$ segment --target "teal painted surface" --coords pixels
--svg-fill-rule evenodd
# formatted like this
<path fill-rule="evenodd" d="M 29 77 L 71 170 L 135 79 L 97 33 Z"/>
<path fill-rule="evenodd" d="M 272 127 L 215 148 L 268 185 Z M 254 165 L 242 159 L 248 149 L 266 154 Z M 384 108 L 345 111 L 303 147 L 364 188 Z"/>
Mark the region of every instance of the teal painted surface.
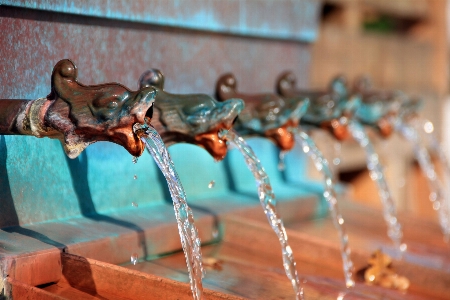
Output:
<path fill-rule="evenodd" d="M 169 147 L 169 151 L 189 201 L 194 201 L 197 199 L 204 199 L 225 196 L 229 191 L 229 181 L 224 166 L 224 161 L 216 162 L 207 151 L 195 145 L 183 144 L 177 144 Z M 214 188 L 208 188 L 209 183 L 213 180 L 215 181 Z"/>
<path fill-rule="evenodd" d="M 70 0 L 57 1 L 53 0 L 31 1 L 3 0 L 3 4 L 18 7 L 87 16 L 167 26 L 239 35 L 279 39 L 295 40 L 305 42 L 314 42 L 317 37 L 317 23 L 319 8 L 319 1 L 311 0 L 281 0 L 277 1 L 265 0 L 230 0 L 226 1 L 208 0 L 156 0 L 138 1 L 116 0 L 93 1 L 81 0 L 76 1 Z"/>
<path fill-rule="evenodd" d="M 306 195 L 305 189 L 297 186 L 288 184 L 284 179 L 282 173 L 278 169 L 278 162 L 279 150 L 272 142 L 267 139 L 255 137 L 256 138 L 249 138 L 247 141 L 254 151 L 268 175 L 277 200 L 288 199 L 297 199 Z M 229 165 L 230 174 L 232 179 L 233 187 L 237 192 L 253 196 L 254 197 L 258 197 L 256 185 L 254 177 L 248 169 L 242 156 L 237 150 L 232 150 L 227 155 L 226 160 Z M 304 166 L 297 166 L 301 169 L 304 169 Z"/>
<path fill-rule="evenodd" d="M 2 210 L 0 222 L 1 226 L 13 225 L 20 220 L 20 223 L 33 223 L 53 219 L 59 219 L 71 217 L 79 214 L 75 193 L 73 188 L 70 174 L 67 168 L 65 155 L 58 141 L 47 139 L 39 139 L 32 137 L 22 137 L 4 136 L 1 141 L 3 145 L 1 154 L 6 173 L 2 180 L 2 206 L 8 208 L 7 216 Z"/>
<path fill-rule="evenodd" d="M 86 149 L 87 157 L 87 177 L 91 195 L 85 193 L 82 198 L 87 197 L 92 197 L 92 202 L 98 212 L 105 213 L 112 210 L 118 210 L 132 207 L 133 202 L 137 203 L 140 207 L 148 205 L 156 201 L 163 201 L 167 189 L 165 181 L 162 181 L 159 177 L 160 172 L 149 153 L 145 152 L 139 158 L 137 163 L 133 164 L 131 155 L 124 149 L 118 145 L 107 142 L 101 142 L 90 146 Z M 71 160 L 67 158 L 69 169 L 76 171 L 84 168 L 85 163 L 80 160 L 71 169 Z M 86 190 L 80 187 L 81 191 Z M 134 178 L 136 174 L 137 179 Z"/>

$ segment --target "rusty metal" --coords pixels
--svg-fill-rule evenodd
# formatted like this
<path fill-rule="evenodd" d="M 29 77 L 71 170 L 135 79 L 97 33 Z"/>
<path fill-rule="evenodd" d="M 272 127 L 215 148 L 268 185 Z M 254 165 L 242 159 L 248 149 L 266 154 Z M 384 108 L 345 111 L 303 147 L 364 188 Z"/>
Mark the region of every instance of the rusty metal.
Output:
<path fill-rule="evenodd" d="M 198 145 L 206 149 L 215 159 L 220 160 L 224 158 L 227 152 L 227 146 L 225 142 L 217 136 L 221 129 L 230 129 L 238 115 L 244 107 L 244 102 L 238 99 L 233 99 L 223 102 L 218 102 L 210 96 L 205 94 L 172 94 L 164 91 L 164 76 L 158 69 L 150 69 L 142 74 L 139 83 L 140 88 L 152 87 L 157 91 L 152 120 L 152 124 L 160 134 L 167 146 L 177 142 L 184 142 Z"/>
<path fill-rule="evenodd" d="M 298 126 L 300 119 L 305 112 L 309 102 L 302 97 L 283 98 L 275 94 L 267 93 L 250 95 L 244 94 L 238 92 L 236 79 L 233 74 L 229 73 L 220 77 L 216 85 L 216 93 L 217 97 L 221 102 L 231 98 L 239 98 L 244 100 L 245 104 L 245 108 L 240 114 L 234 127 L 241 135 L 253 135 L 266 137 L 270 139 L 282 150 L 288 150 L 292 149 L 295 143 L 295 138 L 288 128 Z"/>
<path fill-rule="evenodd" d="M 347 120 L 353 115 L 354 111 L 358 105 L 358 101 L 357 97 L 350 98 L 347 91 L 346 84 L 346 79 L 342 76 L 338 76 L 332 80 L 327 90 L 321 91 L 302 90 L 296 87 L 296 76 L 291 71 L 286 71 L 279 76 L 276 83 L 276 87 L 277 93 L 285 97 L 290 97 L 299 96 L 307 98 L 311 101 L 310 107 L 301 121 L 302 124 L 309 125 L 327 130 L 333 134 L 338 140 L 346 140 L 350 135 L 347 128 Z"/>
<path fill-rule="evenodd" d="M 75 158 L 89 145 L 98 141 L 110 141 L 121 145 L 133 155 L 138 156 L 142 154 L 144 147 L 142 143 L 132 131 L 133 123 L 143 123 L 153 104 L 156 90 L 150 87 L 136 91 L 132 91 L 120 84 L 115 83 L 87 86 L 77 82 L 77 68 L 72 61 L 66 59 L 58 62 L 54 67 L 51 79 L 51 92 L 47 97 L 34 100 L 0 100 L 0 134 L 17 134 L 32 135 L 38 137 L 47 137 L 59 139 L 63 144 L 66 154 L 71 158 Z"/>
<path fill-rule="evenodd" d="M 353 94 L 359 95 L 362 101 L 360 106 L 356 113 L 356 117 L 364 124 L 376 129 L 382 137 L 387 138 L 392 134 L 394 130 L 393 125 L 390 120 L 392 119 L 391 117 L 402 113 L 403 107 L 406 109 L 410 104 L 413 111 L 416 104 L 419 108 L 421 104 L 416 102 L 415 100 L 411 100 L 399 90 L 383 90 L 373 88 L 370 78 L 366 76 L 360 76 L 355 81 L 353 85 Z"/>

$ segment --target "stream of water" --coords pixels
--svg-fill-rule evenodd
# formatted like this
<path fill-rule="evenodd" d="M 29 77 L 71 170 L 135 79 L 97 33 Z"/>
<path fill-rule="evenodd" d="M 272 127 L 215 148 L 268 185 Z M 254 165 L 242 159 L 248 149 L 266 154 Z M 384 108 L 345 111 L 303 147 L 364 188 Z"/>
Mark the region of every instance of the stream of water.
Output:
<path fill-rule="evenodd" d="M 220 132 L 220 137 L 227 140 L 230 144 L 240 151 L 243 156 L 248 167 L 254 176 L 257 185 L 259 198 L 270 225 L 275 232 L 278 238 L 282 248 L 283 265 L 287 276 L 291 282 L 296 295 L 296 299 L 304 299 L 303 290 L 300 284 L 296 268 L 296 263 L 294 259 L 292 250 L 288 243 L 288 237 L 283 223 L 277 212 L 275 196 L 273 192 L 269 179 L 259 160 L 243 138 L 238 135 L 235 131 L 231 130 L 228 131 L 224 130 Z"/>
<path fill-rule="evenodd" d="M 431 192 L 429 197 L 433 205 L 433 209 L 437 211 L 441 229 L 444 235 L 444 239 L 448 241 L 450 236 L 449 215 L 447 203 L 447 191 L 437 175 L 435 169 L 424 140 L 421 137 L 420 132 L 422 128 L 420 120 L 414 120 L 408 123 L 399 121 L 395 122 L 395 128 L 402 136 L 413 144 L 415 156 L 423 173 L 427 179 Z"/>
<path fill-rule="evenodd" d="M 201 244 L 197 230 L 194 224 L 194 218 L 191 210 L 188 206 L 186 200 L 186 196 L 169 154 L 160 136 L 154 128 L 146 124 L 135 124 L 132 129 L 140 138 L 154 159 L 156 163 L 166 179 L 173 203 L 182 246 L 184 252 L 189 273 L 190 283 L 194 299 L 203 299 L 202 279 L 204 274 L 202 263 Z"/>
<path fill-rule="evenodd" d="M 325 190 L 323 195 L 327 202 L 334 226 L 338 232 L 341 250 L 341 255 L 343 262 L 343 268 L 346 286 L 348 287 L 352 287 L 356 284 L 352 278 L 352 274 L 354 265 L 350 257 L 351 251 L 348 244 L 348 236 L 346 233 L 344 225 L 344 220 L 340 212 L 338 207 L 335 187 L 333 181 L 333 175 L 327 161 L 312 139 L 304 132 L 297 128 L 290 128 L 295 135 L 297 143 L 299 143 L 304 153 L 311 159 L 312 159 L 317 170 L 323 175 L 325 183 Z"/>
<path fill-rule="evenodd" d="M 397 218 L 396 208 L 384 174 L 383 168 L 379 160 L 378 154 L 375 151 L 374 147 L 367 134 L 362 124 L 354 120 L 349 122 L 349 129 L 353 137 L 366 152 L 366 160 L 371 179 L 377 184 L 379 196 L 381 200 L 383 208 L 383 216 L 387 225 L 388 229 L 387 233 L 389 238 L 391 239 L 396 249 L 398 248 L 400 256 L 406 249 L 406 244 L 402 244 L 402 237 L 403 235 L 401 226 Z"/>

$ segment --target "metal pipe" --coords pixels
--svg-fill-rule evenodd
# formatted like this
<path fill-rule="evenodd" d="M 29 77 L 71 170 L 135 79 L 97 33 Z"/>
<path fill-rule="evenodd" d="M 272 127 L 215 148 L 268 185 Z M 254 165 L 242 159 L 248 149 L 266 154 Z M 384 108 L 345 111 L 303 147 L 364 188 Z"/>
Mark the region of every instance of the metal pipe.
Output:
<path fill-rule="evenodd" d="M 244 94 L 238 92 L 236 79 L 233 74 L 229 73 L 219 78 L 216 85 L 216 93 L 217 97 L 221 102 L 231 98 L 239 98 L 244 100 L 245 104 L 245 108 L 239 116 L 234 127 L 241 135 L 253 135 L 266 137 L 273 141 L 281 150 L 291 150 L 295 144 L 295 138 L 288 128 L 298 126 L 300 119 L 306 111 L 309 101 L 301 97 L 283 98 L 277 95 L 269 93 L 257 94 L 252 95 Z"/>
<path fill-rule="evenodd" d="M 244 107 L 244 102 L 239 99 L 233 99 L 223 102 L 218 102 L 210 96 L 205 94 L 184 94 L 186 95 L 172 94 L 164 91 L 164 76 L 158 69 L 150 69 L 142 74 L 139 80 L 139 88 L 153 87 L 157 92 L 157 95 L 154 107 L 151 123 L 155 128 L 168 146 L 177 142 L 184 142 L 198 145 L 206 149 L 215 159 L 220 160 L 225 157 L 227 150 L 226 142 L 219 138 L 218 134 L 221 129 L 229 129 L 233 126 L 233 122 Z"/>
<path fill-rule="evenodd" d="M 344 140 L 350 137 L 347 127 L 347 120 L 351 117 L 358 106 L 360 101 L 358 97 L 350 97 L 346 85 L 346 79 L 342 76 L 337 76 L 331 82 L 327 90 L 320 91 L 316 90 L 305 90 L 299 89 L 296 85 L 296 77 L 292 72 L 286 71 L 279 76 L 276 83 L 276 92 L 284 97 L 307 97 L 311 102 L 310 107 L 301 120 L 302 124 L 324 129 L 332 133 L 335 138 L 339 140 Z"/>
<path fill-rule="evenodd" d="M 53 69 L 51 80 L 51 92 L 47 97 L 34 100 L 14 100 L 6 99 L 0 100 L 0 134 L 13 134 L 32 135 L 38 137 L 47 137 L 59 139 L 62 143 L 66 154 L 71 158 L 75 158 L 89 145 L 98 141 L 110 141 L 121 145 L 133 155 L 138 156 L 142 154 L 144 146 L 138 137 L 133 134 L 132 127 L 134 123 L 144 123 L 145 119 L 150 117 L 151 108 L 157 93 L 155 89 L 150 87 L 144 88 L 137 91 L 132 91 L 122 85 L 116 83 L 88 86 L 82 84 L 77 81 L 77 68 L 72 61 L 66 59 L 58 62 Z"/>

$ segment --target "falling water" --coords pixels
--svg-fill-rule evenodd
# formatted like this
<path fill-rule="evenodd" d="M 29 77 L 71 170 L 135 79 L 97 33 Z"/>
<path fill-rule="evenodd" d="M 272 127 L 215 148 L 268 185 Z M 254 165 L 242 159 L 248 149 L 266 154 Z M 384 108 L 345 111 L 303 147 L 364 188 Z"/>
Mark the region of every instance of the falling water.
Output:
<path fill-rule="evenodd" d="M 337 141 L 334 144 L 334 154 L 333 161 L 332 161 L 334 166 L 338 166 L 341 162 L 341 150 L 342 146 L 341 142 Z"/>
<path fill-rule="evenodd" d="M 185 253 L 186 261 L 188 267 L 191 287 L 194 299 L 202 299 L 202 280 L 204 272 L 202 266 L 201 245 L 195 225 L 193 215 L 191 210 L 186 203 L 186 196 L 169 154 L 161 138 L 157 132 L 153 127 L 147 125 L 135 124 L 132 129 L 140 138 L 154 159 L 166 179 L 173 202 L 179 232 L 184 253 Z"/>
<path fill-rule="evenodd" d="M 331 214 L 334 226 L 337 229 L 341 245 L 341 254 L 343 262 L 343 267 L 346 285 L 348 287 L 352 287 L 356 284 L 352 278 L 353 264 L 350 257 L 351 250 L 348 245 L 348 238 L 344 226 L 344 220 L 339 211 L 335 189 L 332 178 L 333 176 L 328 164 L 328 162 L 323 156 L 323 155 L 317 147 L 312 139 L 304 132 L 297 128 L 291 128 L 292 132 L 295 134 L 296 140 L 301 146 L 305 154 L 307 154 L 313 161 L 317 170 L 323 174 L 325 182 L 325 189 L 324 196 L 328 204 Z"/>
<path fill-rule="evenodd" d="M 279 171 L 284 171 L 285 169 L 285 156 L 287 152 L 288 151 L 281 150 L 279 153 L 279 161 L 277 167 Z"/>
<path fill-rule="evenodd" d="M 295 291 L 297 299 L 303 299 L 303 289 L 300 285 L 292 250 L 288 243 L 288 238 L 282 221 L 278 215 L 275 198 L 269 179 L 263 167 L 251 148 L 247 144 L 243 138 L 238 135 L 235 131 L 231 130 L 230 131 L 222 130 L 219 137 L 226 139 L 233 146 L 238 149 L 243 156 L 249 169 L 254 175 L 257 185 L 260 202 L 262 206 L 270 224 L 277 235 L 282 248 L 283 265 L 287 276 L 291 282 Z"/>
<path fill-rule="evenodd" d="M 130 262 L 134 264 L 132 265 L 136 265 L 136 264 L 139 258 L 137 253 L 133 253 L 131 256 L 130 260 L 132 261 Z"/>
<path fill-rule="evenodd" d="M 443 176 L 444 186 L 447 186 L 446 193 L 447 191 L 446 197 L 444 202 L 445 208 L 447 211 L 447 226 L 449 227 L 446 232 L 450 232 L 450 164 L 446 154 L 443 147 L 434 133 L 433 130 L 429 131 L 424 128 L 424 130 L 431 141 L 431 148 L 438 157 L 440 164 L 444 169 Z M 446 235 L 445 240 L 446 242 L 450 242 L 450 237 Z M 426 123 L 433 124 L 426 120 L 425 119 Z"/>
<path fill-rule="evenodd" d="M 353 137 L 366 152 L 367 167 L 370 172 L 370 176 L 373 181 L 375 181 L 378 187 L 379 196 L 381 200 L 383 208 L 383 216 L 387 224 L 388 230 L 388 237 L 393 241 L 395 248 L 400 250 L 399 254 L 401 255 L 406 249 L 406 244 L 402 244 L 401 242 L 403 234 L 401 226 L 396 216 L 396 208 L 386 181 L 384 174 L 383 168 L 379 161 L 379 158 L 363 126 L 358 122 L 353 120 L 349 122 L 349 129 Z"/>
<path fill-rule="evenodd" d="M 214 188 L 215 184 L 215 181 L 213 180 L 211 180 L 208 185 L 209 190 L 210 189 Z"/>
<path fill-rule="evenodd" d="M 431 191 L 430 195 L 430 199 L 433 205 L 433 209 L 437 211 L 440 225 L 446 241 L 450 238 L 449 215 L 446 200 L 446 191 L 442 183 L 438 177 L 426 146 L 415 123 L 413 122 L 410 124 L 399 121 L 394 124 L 396 124 L 395 128 L 404 137 L 414 145 L 414 150 L 415 156 L 428 182 Z"/>

